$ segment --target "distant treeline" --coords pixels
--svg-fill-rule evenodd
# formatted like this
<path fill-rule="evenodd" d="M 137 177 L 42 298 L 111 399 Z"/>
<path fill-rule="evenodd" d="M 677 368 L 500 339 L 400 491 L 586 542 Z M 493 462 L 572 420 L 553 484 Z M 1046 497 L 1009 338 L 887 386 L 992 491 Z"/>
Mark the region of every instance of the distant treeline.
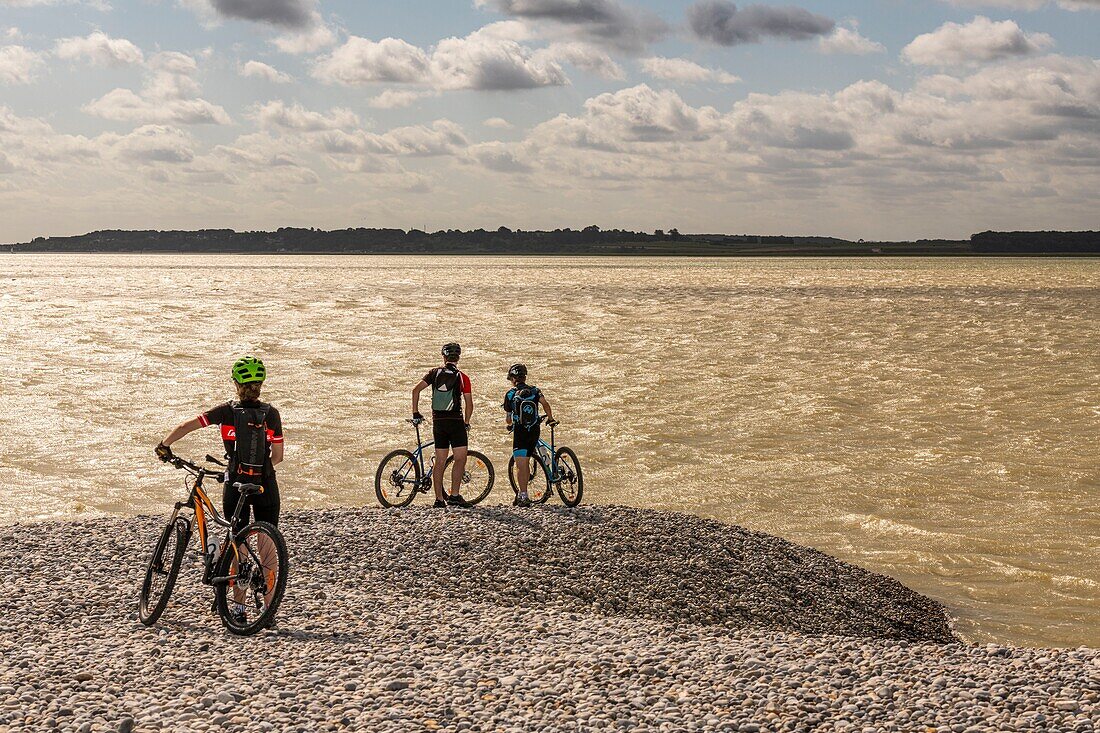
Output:
<path fill-rule="evenodd" d="M 987 231 L 971 236 L 971 244 L 975 252 L 984 253 L 1061 254 L 1100 254 L 1100 232 L 1093 231 L 1079 232 L 1046 231 L 1032 232 L 1001 232 Z"/>
<path fill-rule="evenodd" d="M 673 229 L 648 233 L 591 226 L 578 230 L 528 231 L 507 229 L 445 230 L 435 231 L 360 228 L 328 231 L 310 228 L 281 228 L 273 232 L 238 232 L 227 229 L 188 231 L 137 231 L 107 230 L 71 237 L 39 237 L 28 243 L 10 245 L 13 252 L 185 253 L 453 254 L 564 255 L 732 255 L 755 256 L 810 255 L 969 255 L 992 254 L 1100 254 L 1100 232 L 982 232 L 967 240 L 921 240 L 914 242 L 857 242 L 827 237 L 685 234 Z"/>

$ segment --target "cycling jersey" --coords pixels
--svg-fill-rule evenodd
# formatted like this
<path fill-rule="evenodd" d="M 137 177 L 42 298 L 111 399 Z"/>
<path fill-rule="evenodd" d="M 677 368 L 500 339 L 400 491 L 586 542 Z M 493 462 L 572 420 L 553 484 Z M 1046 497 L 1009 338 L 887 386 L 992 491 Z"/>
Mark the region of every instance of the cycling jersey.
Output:
<path fill-rule="evenodd" d="M 472 394 L 472 388 L 470 378 L 464 373 L 458 370 L 453 363 L 448 365 L 431 369 L 424 375 L 423 380 L 426 384 L 434 388 L 439 375 L 446 370 L 454 370 L 458 375 L 461 386 L 461 395 Z M 446 411 L 433 410 L 433 420 L 459 420 L 464 422 L 464 417 L 462 400 L 455 400 L 455 405 L 453 409 Z"/>

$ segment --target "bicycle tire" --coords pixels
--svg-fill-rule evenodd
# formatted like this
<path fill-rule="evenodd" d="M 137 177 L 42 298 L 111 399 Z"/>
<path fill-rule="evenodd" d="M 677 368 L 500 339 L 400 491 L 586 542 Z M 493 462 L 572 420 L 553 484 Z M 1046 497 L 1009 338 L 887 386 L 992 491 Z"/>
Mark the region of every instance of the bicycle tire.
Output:
<path fill-rule="evenodd" d="M 415 497 L 422 478 L 421 467 L 409 450 L 397 449 L 386 455 L 380 463 L 376 472 L 375 483 L 376 498 L 384 508 L 404 507 L 411 503 Z M 393 470 L 393 475 L 385 478 L 388 483 L 384 483 L 384 474 L 388 463 L 392 460 L 404 457 L 413 468 L 413 476 L 412 483 L 401 497 L 393 496 L 397 500 L 392 500 L 385 488 L 390 487 L 396 488 L 397 484 L 394 479 L 399 471 L 405 468 L 403 464 Z"/>
<path fill-rule="evenodd" d="M 186 519 L 179 517 L 166 525 L 148 562 L 145 577 L 139 593 L 139 602 L 138 607 L 139 619 L 145 626 L 151 626 L 157 622 L 165 610 L 174 587 L 189 540 L 190 524 Z M 154 603 L 150 606 L 153 581 L 157 572 L 165 574 L 164 587 Z M 175 541 L 172 558 L 167 570 L 164 570 L 165 554 L 174 535 Z"/>
<path fill-rule="evenodd" d="M 556 461 L 561 467 L 562 472 L 566 474 L 570 463 L 572 467 L 570 471 L 575 477 L 575 481 L 568 481 L 564 478 L 556 483 L 558 494 L 564 504 L 570 507 L 575 507 L 580 504 L 583 494 L 583 473 L 578 459 L 574 451 L 567 447 L 561 447 L 556 452 Z M 563 489 L 567 482 L 570 486 L 569 494 Z"/>
<path fill-rule="evenodd" d="M 241 636 L 250 636 L 266 628 L 277 612 L 285 590 L 289 568 L 289 556 L 285 540 L 277 527 L 266 522 L 254 522 L 246 527 L 233 538 L 233 543 L 239 546 L 247 543 L 252 535 L 264 535 L 270 539 L 275 549 L 277 562 L 277 575 L 274 579 L 274 587 L 269 598 L 265 598 L 263 611 L 242 625 L 235 619 L 230 608 L 230 598 L 231 588 L 235 590 L 236 583 L 225 582 L 215 586 L 215 595 L 218 612 L 223 624 L 230 633 Z M 233 550 L 227 547 L 218 564 L 217 577 L 226 578 L 233 574 L 232 568 L 237 555 Z M 261 563 L 265 588 L 271 581 L 270 568 Z M 256 553 L 245 552 L 247 558 Z M 255 575 L 250 581 L 255 582 Z"/>
<path fill-rule="evenodd" d="M 495 481 L 495 469 L 491 461 L 484 454 L 479 451 L 469 450 L 467 454 L 467 466 L 469 466 L 469 461 L 472 459 L 480 460 L 486 468 L 488 476 L 485 486 L 477 495 L 462 495 L 471 505 L 475 505 L 479 503 L 489 496 Z M 450 486 L 447 474 L 448 469 L 450 469 L 454 461 L 453 455 L 448 457 L 444 465 L 444 489 L 447 490 Z M 465 484 L 468 479 L 464 479 L 462 483 Z"/>
<path fill-rule="evenodd" d="M 545 503 L 553 492 L 540 475 L 543 471 L 541 462 L 535 457 L 531 457 L 529 462 L 530 470 L 530 475 L 528 483 L 528 498 L 534 503 Z M 510 484 L 514 494 L 518 496 L 519 489 L 517 480 L 515 455 L 509 459 L 508 471 Z M 538 485 L 540 493 L 535 495 L 532 489 Z"/>

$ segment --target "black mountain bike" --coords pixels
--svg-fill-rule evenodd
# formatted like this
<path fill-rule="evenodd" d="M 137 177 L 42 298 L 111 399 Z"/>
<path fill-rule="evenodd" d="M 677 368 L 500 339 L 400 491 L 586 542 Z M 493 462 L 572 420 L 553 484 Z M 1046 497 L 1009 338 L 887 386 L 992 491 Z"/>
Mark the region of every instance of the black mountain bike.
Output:
<path fill-rule="evenodd" d="M 375 481 L 376 496 L 382 507 L 404 507 L 411 503 L 418 493 L 433 494 L 432 475 L 435 468 L 434 441 L 422 442 L 420 432 L 422 420 L 406 419 L 415 427 L 417 446 L 413 451 L 402 449 L 395 450 L 385 456 L 377 469 Z M 471 504 L 476 504 L 484 500 L 490 493 L 494 482 L 495 472 L 492 463 L 482 452 L 468 449 L 465 469 L 460 482 L 462 496 Z M 443 469 L 443 485 L 446 492 L 450 485 L 450 471 L 454 461 L 453 455 L 448 457 Z M 425 463 L 424 453 L 431 455 Z"/>
<path fill-rule="evenodd" d="M 200 548 L 203 558 L 203 583 L 214 587 L 216 610 L 228 631 L 238 635 L 252 635 L 265 628 L 273 621 L 285 589 L 289 568 L 288 552 L 284 538 L 276 527 L 266 522 L 253 522 L 234 535 L 233 528 L 244 510 L 246 498 L 263 492 L 263 486 L 247 483 L 233 483 L 241 496 L 231 520 L 223 519 L 214 508 L 202 485 L 207 476 L 224 483 L 225 464 L 207 454 L 206 460 L 216 466 L 202 467 L 179 457 L 173 457 L 167 462 L 191 475 L 184 483 L 190 489 L 186 502 L 178 502 L 152 553 L 140 591 L 139 618 L 144 625 L 153 625 L 164 612 L 176 581 L 193 528 L 198 528 Z M 219 545 L 213 533 L 218 526 L 224 529 L 224 536 Z M 181 509 L 191 509 L 191 516 L 181 515 Z"/>
<path fill-rule="evenodd" d="M 571 508 L 580 504 L 583 493 L 583 476 L 580 464 L 574 451 L 567 447 L 555 448 L 555 431 L 558 421 L 546 422 L 551 431 L 551 440 L 549 444 L 540 438 L 534 455 L 529 461 L 530 471 L 528 487 L 528 496 L 533 503 L 545 503 L 552 494 L 555 487 L 563 503 Z M 516 460 L 514 456 L 509 461 L 508 470 L 509 480 L 514 492 L 518 493 Z M 541 470 L 545 478 L 545 488 L 537 479 Z M 539 416 L 539 422 L 544 422 L 547 416 Z"/>

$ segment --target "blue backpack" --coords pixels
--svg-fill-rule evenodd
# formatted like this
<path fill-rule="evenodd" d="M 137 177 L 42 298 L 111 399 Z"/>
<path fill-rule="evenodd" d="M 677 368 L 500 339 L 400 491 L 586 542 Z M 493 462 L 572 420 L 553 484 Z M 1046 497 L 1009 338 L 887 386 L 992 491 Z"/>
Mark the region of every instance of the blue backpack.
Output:
<path fill-rule="evenodd" d="M 541 394 L 537 387 L 525 386 L 510 391 L 510 405 L 513 424 L 526 429 L 532 428 L 538 424 L 539 412 L 539 401 Z"/>

